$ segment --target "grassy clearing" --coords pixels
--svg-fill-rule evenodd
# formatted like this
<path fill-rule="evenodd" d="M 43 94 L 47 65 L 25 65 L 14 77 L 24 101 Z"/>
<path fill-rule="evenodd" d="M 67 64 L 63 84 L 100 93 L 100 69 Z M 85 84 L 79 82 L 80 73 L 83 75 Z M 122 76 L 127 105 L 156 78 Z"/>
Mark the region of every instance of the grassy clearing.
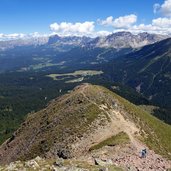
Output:
<path fill-rule="evenodd" d="M 54 64 L 49 62 L 50 63 L 42 63 L 35 65 L 33 65 L 29 66 L 29 70 L 36 70 L 48 67 L 57 66 L 58 66 L 58 64 Z"/>
<path fill-rule="evenodd" d="M 5 97 L 4 96 L 0 96 L 0 99 L 4 99 Z"/>
<path fill-rule="evenodd" d="M 123 132 L 120 132 L 120 133 L 109 138 L 90 148 L 90 151 L 99 149 L 105 146 L 112 146 L 124 144 L 129 142 L 130 140 L 127 134 Z"/>
<path fill-rule="evenodd" d="M 82 82 L 84 79 L 84 77 L 81 77 L 79 78 L 67 81 L 64 83 L 69 83 Z"/>
<path fill-rule="evenodd" d="M 54 80 L 59 80 L 57 78 L 57 74 L 51 74 L 46 76 L 49 77 L 53 79 Z"/>
<path fill-rule="evenodd" d="M 103 74 L 103 72 L 102 71 L 88 70 L 78 70 L 80 71 L 76 71 L 72 73 L 57 74 L 52 74 L 48 75 L 46 75 L 54 80 L 58 80 L 58 78 L 56 77 L 69 76 L 84 76 L 82 77 L 87 76 L 91 76 Z"/>

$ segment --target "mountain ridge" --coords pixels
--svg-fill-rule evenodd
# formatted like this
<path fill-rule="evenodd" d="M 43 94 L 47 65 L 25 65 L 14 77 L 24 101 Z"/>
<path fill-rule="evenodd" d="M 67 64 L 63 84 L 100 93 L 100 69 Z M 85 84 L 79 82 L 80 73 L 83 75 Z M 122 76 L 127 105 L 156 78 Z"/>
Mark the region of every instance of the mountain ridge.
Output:
<path fill-rule="evenodd" d="M 68 158 L 83 156 L 88 153 L 91 147 L 123 131 L 128 135 L 135 150 L 135 152 L 147 144 L 152 149 L 158 153 L 168 157 L 171 150 L 169 142 L 171 126 L 165 124 L 124 99 L 102 87 L 88 84 L 85 84 L 75 88 L 72 92 L 52 101 L 46 108 L 36 113 L 28 115 L 26 120 L 10 139 L 7 140 L 0 148 L 0 164 L 9 163 L 18 160 L 25 160 L 32 159 L 39 155 L 42 157 L 53 158 L 57 157 Z"/>
<path fill-rule="evenodd" d="M 170 68 L 171 60 L 171 38 L 169 38 L 162 41 L 158 42 L 154 44 L 145 46 L 139 50 L 132 52 L 131 53 L 117 59 L 112 60 L 108 66 L 111 69 L 107 69 L 109 74 L 114 81 L 122 83 L 132 87 L 147 97 L 154 102 L 162 107 L 162 103 L 164 107 L 166 105 L 169 109 L 170 99 L 170 91 L 171 93 L 170 84 L 171 72 Z M 118 70 L 117 66 L 118 67 L 119 65 L 120 69 Z M 161 98 L 163 99 L 161 105 Z"/>
<path fill-rule="evenodd" d="M 157 34 L 152 34 L 145 32 L 144 32 L 137 34 L 133 34 L 130 32 L 115 32 L 117 33 L 113 33 L 106 36 L 98 36 L 94 38 L 83 36 L 82 37 L 78 36 L 60 36 L 57 34 L 49 36 L 44 37 L 30 38 L 21 39 L 5 41 L 0 41 L 0 50 L 5 50 L 17 47 L 28 46 L 38 46 L 43 45 L 48 46 L 50 45 L 54 47 L 71 46 L 70 48 L 78 46 L 83 47 L 81 46 L 87 47 L 91 47 L 96 48 L 94 47 L 103 48 L 120 48 L 118 49 L 127 48 L 137 48 L 160 41 L 169 37 L 170 36 Z"/>
<path fill-rule="evenodd" d="M 125 48 L 139 48 L 149 44 L 152 44 L 158 41 L 160 41 L 164 39 L 168 38 L 168 36 L 154 34 L 150 34 L 146 32 L 140 33 L 135 35 L 130 32 L 117 32 L 112 34 L 111 34 L 105 37 L 98 37 L 93 40 L 95 41 L 90 42 L 91 44 L 91 46 L 100 47 L 106 47 L 106 48 L 110 47 L 118 49 Z"/>

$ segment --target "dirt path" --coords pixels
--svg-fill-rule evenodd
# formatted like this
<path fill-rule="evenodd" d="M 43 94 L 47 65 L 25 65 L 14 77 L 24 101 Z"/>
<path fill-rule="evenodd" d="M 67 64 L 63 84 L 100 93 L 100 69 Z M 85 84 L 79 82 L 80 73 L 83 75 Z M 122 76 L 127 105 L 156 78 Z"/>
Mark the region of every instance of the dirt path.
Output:
<path fill-rule="evenodd" d="M 139 130 L 134 123 L 129 120 L 125 119 L 123 115 L 117 110 L 111 109 L 109 110 L 107 106 L 105 105 L 100 105 L 100 106 L 96 103 L 88 98 L 84 92 L 85 91 L 87 86 L 84 86 L 81 92 L 86 99 L 97 106 L 103 111 L 107 114 L 111 121 L 111 126 L 109 127 L 107 133 L 106 131 L 102 132 L 110 136 L 112 131 L 114 136 L 117 133 L 122 131 L 128 134 L 128 135 L 130 139 L 130 143 L 128 146 L 122 147 L 122 148 L 118 146 L 114 147 L 107 147 L 96 152 L 92 154 L 91 155 L 99 158 L 103 160 L 112 160 L 113 164 L 119 166 L 124 167 L 126 171 L 127 170 L 136 171 L 165 171 L 169 168 L 171 168 L 171 162 L 166 160 L 161 156 L 157 154 L 156 154 L 151 150 L 137 138 L 137 135 L 139 135 Z M 144 148 L 148 149 L 147 150 L 147 157 L 145 158 L 140 158 L 140 150 Z"/>
<path fill-rule="evenodd" d="M 131 146 L 127 148 L 129 149 L 125 149 L 123 150 L 127 150 L 122 153 L 117 155 L 113 155 L 112 160 L 115 165 L 121 166 L 125 168 L 127 170 L 146 171 L 164 171 L 171 167 L 171 162 L 168 161 L 161 156 L 154 153 L 155 152 L 151 150 L 144 144 L 137 139 L 136 136 L 140 130 L 135 126 L 136 125 L 128 120 L 126 120 L 120 112 L 114 110 L 110 112 L 110 117 L 115 127 L 116 127 L 116 125 L 121 128 L 121 130 L 127 133 L 131 141 Z M 146 158 L 140 158 L 140 152 L 142 148 L 146 148 L 148 153 Z M 118 152 L 120 151 L 119 149 Z M 116 118 L 117 116 L 117 120 Z"/>
<path fill-rule="evenodd" d="M 113 115 L 111 114 L 110 116 L 115 127 L 116 127 L 116 123 L 118 127 L 121 127 L 121 130 L 127 133 L 131 141 L 131 145 L 129 147 L 125 147 L 125 149 L 119 149 L 115 151 L 111 157 L 112 160 L 115 165 L 124 167 L 126 170 L 145 171 L 165 171 L 169 168 L 171 168 L 171 162 L 168 161 L 159 155 L 155 154 L 154 151 L 150 150 L 149 149 L 146 145 L 139 141 L 136 137 L 136 135 L 139 131 L 137 127 L 133 123 L 128 120 L 126 120 L 120 112 L 117 112 L 113 110 Z M 142 148 L 146 148 L 148 153 L 146 158 L 140 158 L 140 152 Z M 117 117 L 117 121 L 113 118 L 111 117 Z"/>

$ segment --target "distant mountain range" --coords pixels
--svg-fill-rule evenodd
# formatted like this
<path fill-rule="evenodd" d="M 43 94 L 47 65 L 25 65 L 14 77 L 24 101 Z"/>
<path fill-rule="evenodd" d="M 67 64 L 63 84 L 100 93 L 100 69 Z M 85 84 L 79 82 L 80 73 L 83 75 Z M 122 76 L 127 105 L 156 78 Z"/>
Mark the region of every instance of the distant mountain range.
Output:
<path fill-rule="evenodd" d="M 54 35 L 49 37 L 42 37 L 32 38 L 22 39 L 7 41 L 0 41 L 0 49 L 3 50 L 16 47 L 19 46 L 35 46 L 44 45 L 53 47 L 59 49 L 57 50 L 63 49 L 67 50 L 77 46 L 85 47 L 98 48 L 96 47 L 105 48 L 114 48 L 118 49 L 129 48 L 137 48 L 160 41 L 169 37 L 165 35 L 153 34 L 146 33 L 146 32 L 135 35 L 129 32 L 116 32 L 118 33 L 114 33 L 107 36 L 98 37 L 94 38 L 86 37 L 85 36 L 81 37 L 74 36 L 62 37 L 58 35 Z"/>
<path fill-rule="evenodd" d="M 0 41 L 0 50 L 6 50 L 11 49 L 16 47 L 31 46 L 37 46 L 42 45 L 47 43 L 49 39 L 49 37 L 39 37 L 35 38 L 28 38 L 22 39 L 12 40 L 4 41 Z"/>
<path fill-rule="evenodd" d="M 169 125 L 171 122 L 170 108 L 171 104 L 171 39 L 166 36 L 145 33 L 141 33 L 137 35 L 127 32 L 119 32 L 103 37 L 92 38 L 86 37 L 62 37 L 55 35 L 48 37 L 0 42 L 0 102 L 1 106 L 0 111 L 0 144 L 3 143 L 0 147 L 0 164 L 7 164 L 14 161 L 22 160 L 31 160 L 37 156 L 49 158 L 54 158 L 58 157 L 66 159 L 88 155 L 88 161 L 91 154 L 93 160 L 96 149 L 101 150 L 102 160 L 104 156 L 104 149 L 108 149 L 105 154 L 109 154 L 112 161 L 115 161 L 113 150 L 119 149 L 122 154 L 121 159 L 126 156 L 126 161 L 132 161 L 133 166 L 137 160 L 137 156 L 140 148 L 148 146 L 148 157 L 153 155 L 153 160 L 148 159 L 148 170 L 151 169 L 151 162 L 154 161 L 153 165 L 155 171 L 159 168 L 167 168 L 166 162 L 161 166 L 158 161 L 164 161 L 162 158 L 159 160 L 157 153 L 167 157 L 171 159 L 171 126 Z M 92 85 L 87 83 L 102 85 L 110 89 L 111 91 L 103 87 Z M 48 103 L 53 97 L 59 97 Z M 132 155 L 130 160 L 130 150 L 132 151 Z M 116 158 L 118 162 L 118 155 L 116 152 Z M 138 161 L 144 161 L 138 157 Z M 142 168 L 140 165 L 135 168 Z M 76 85 L 80 85 L 73 90 Z M 138 152 L 136 149 L 138 143 Z"/>
<path fill-rule="evenodd" d="M 118 33 L 114 33 L 105 37 L 98 37 L 94 39 L 94 40 L 90 42 L 90 45 L 94 47 L 103 47 L 107 48 L 110 47 L 118 49 L 125 48 L 137 48 L 150 44 L 160 41 L 169 37 L 164 35 L 152 34 L 146 33 L 146 32 L 135 35 L 129 32 L 116 32 Z"/>
<path fill-rule="evenodd" d="M 33 39 L 9 41 L 0 42 L 0 49 L 7 49 L 0 52 L 0 72 L 13 71 L 18 71 L 22 72 L 27 71 L 35 71 L 39 70 L 39 72 L 48 70 L 52 72 L 73 72 L 79 70 L 102 70 L 104 73 L 104 77 L 113 82 L 116 82 L 134 88 L 139 93 L 143 95 L 156 105 L 169 108 L 171 103 L 171 61 L 171 38 L 165 39 L 169 36 L 144 33 L 142 33 L 135 35 L 129 32 L 119 32 L 103 37 L 92 38 L 86 37 L 62 37 L 55 35 L 48 37 L 37 38 Z"/>

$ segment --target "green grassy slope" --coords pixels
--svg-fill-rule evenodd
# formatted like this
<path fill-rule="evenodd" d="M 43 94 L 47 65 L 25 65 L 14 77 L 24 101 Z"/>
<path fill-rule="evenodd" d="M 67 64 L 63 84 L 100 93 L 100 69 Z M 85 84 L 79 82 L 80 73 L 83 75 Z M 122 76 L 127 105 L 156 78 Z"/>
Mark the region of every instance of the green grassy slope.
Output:
<path fill-rule="evenodd" d="M 142 131 L 142 134 L 144 138 L 144 142 L 155 151 L 160 154 L 164 155 L 170 158 L 171 158 L 171 154 L 170 156 L 171 150 L 171 126 L 165 123 L 148 113 L 141 109 L 140 107 L 136 106 L 128 101 L 124 99 L 116 94 L 112 93 L 113 97 L 116 98 L 117 98 L 124 108 L 124 109 L 127 113 L 127 116 L 133 120 L 141 129 L 145 131 L 145 135 Z M 108 93 L 106 94 L 111 94 L 111 92 L 106 89 L 104 90 Z"/>

